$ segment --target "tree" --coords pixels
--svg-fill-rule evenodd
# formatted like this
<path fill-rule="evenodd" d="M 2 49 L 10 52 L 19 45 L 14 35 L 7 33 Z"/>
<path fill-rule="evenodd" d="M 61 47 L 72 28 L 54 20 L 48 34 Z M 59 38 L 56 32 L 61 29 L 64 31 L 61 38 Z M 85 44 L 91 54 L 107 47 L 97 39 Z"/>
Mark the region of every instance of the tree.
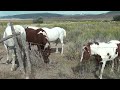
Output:
<path fill-rule="evenodd" d="M 113 21 L 120 21 L 120 15 L 117 15 L 113 17 Z"/>
<path fill-rule="evenodd" d="M 43 23 L 43 18 L 39 17 L 39 18 L 33 20 L 33 23 Z"/>

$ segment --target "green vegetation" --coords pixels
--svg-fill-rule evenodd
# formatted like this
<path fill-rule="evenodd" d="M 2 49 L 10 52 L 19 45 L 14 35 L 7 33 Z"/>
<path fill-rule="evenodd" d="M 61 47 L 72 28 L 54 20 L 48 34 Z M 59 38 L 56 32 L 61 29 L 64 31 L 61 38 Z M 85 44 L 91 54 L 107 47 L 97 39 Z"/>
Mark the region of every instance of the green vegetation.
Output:
<path fill-rule="evenodd" d="M 88 42 L 89 41 L 101 41 L 106 42 L 112 39 L 115 39 L 120 40 L 120 22 L 110 21 L 96 21 L 92 20 L 94 21 L 86 21 L 70 22 L 72 21 L 59 22 L 53 21 L 55 22 L 47 23 L 47 22 L 36 26 L 43 27 L 48 27 L 50 28 L 55 27 L 59 27 L 57 26 L 64 28 L 67 32 L 67 37 L 65 39 L 65 44 L 66 42 L 68 46 L 66 51 L 65 56 L 68 58 L 66 59 L 73 60 L 79 60 L 80 58 L 80 54 L 82 45 Z"/>
<path fill-rule="evenodd" d="M 39 18 L 33 20 L 33 23 L 43 23 L 43 18 L 39 17 Z"/>
<path fill-rule="evenodd" d="M 113 21 L 120 21 L 120 15 L 117 15 L 113 17 Z"/>
<path fill-rule="evenodd" d="M 65 29 L 67 33 L 67 36 L 64 41 L 67 46 L 67 50 L 65 52 L 65 57 L 70 60 L 79 60 L 80 58 L 80 54 L 82 45 L 88 42 L 89 41 L 104 41 L 104 42 L 108 41 L 112 39 L 115 39 L 120 40 L 120 22 L 110 21 L 99 21 L 101 20 L 96 21 L 92 20 L 91 22 L 91 20 L 79 21 L 62 21 L 59 20 L 59 22 L 54 20 L 52 21 L 47 21 L 47 20 L 45 21 L 41 24 L 42 23 L 36 24 L 35 25 L 41 27 L 46 27 L 50 28 L 55 27 L 61 27 Z M 28 22 L 28 20 L 25 24 L 25 21 L 15 22 L 15 24 L 18 23 L 16 24 L 28 25 L 32 25 L 30 24 L 34 25 L 31 20 L 31 21 Z M 6 24 L 1 24 L 0 27 L 0 34 L 1 32 L 0 36 L 1 36 L 6 26 Z"/>

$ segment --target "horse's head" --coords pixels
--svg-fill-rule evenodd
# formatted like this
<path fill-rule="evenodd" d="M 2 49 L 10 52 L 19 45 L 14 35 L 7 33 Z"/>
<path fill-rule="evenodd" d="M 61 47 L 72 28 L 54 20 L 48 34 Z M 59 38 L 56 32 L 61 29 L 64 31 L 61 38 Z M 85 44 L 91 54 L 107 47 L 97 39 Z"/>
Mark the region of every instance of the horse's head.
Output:
<path fill-rule="evenodd" d="M 88 43 L 88 44 L 83 46 L 82 51 L 82 53 L 80 61 L 81 63 L 83 59 L 84 61 L 84 59 L 87 60 L 90 58 L 91 54 L 91 50 L 90 45 L 93 43 Z"/>
<path fill-rule="evenodd" d="M 47 36 L 47 33 L 45 32 L 46 31 L 41 28 L 40 28 L 36 30 L 37 32 L 37 34 L 41 34 L 41 33 L 45 36 Z"/>
<path fill-rule="evenodd" d="M 51 53 L 51 48 L 50 43 L 47 42 L 45 46 L 44 45 L 44 49 L 42 53 L 43 57 L 45 63 L 49 63 L 49 57 Z"/>

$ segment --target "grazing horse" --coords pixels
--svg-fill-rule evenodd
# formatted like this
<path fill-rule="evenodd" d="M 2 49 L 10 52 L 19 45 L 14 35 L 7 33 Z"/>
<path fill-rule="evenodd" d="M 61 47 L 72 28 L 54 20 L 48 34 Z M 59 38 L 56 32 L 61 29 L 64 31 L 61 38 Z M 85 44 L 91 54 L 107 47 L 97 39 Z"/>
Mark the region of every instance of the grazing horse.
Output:
<path fill-rule="evenodd" d="M 58 43 L 58 39 L 59 39 L 62 45 L 61 55 L 62 53 L 63 55 L 63 48 L 64 44 L 63 40 L 65 36 L 66 38 L 66 32 L 63 28 L 57 27 L 51 28 L 51 29 L 43 27 L 42 29 L 46 31 L 48 38 L 50 42 L 54 42 L 55 40 L 56 46 L 56 53 L 58 53 L 58 49 L 57 45 Z"/>
<path fill-rule="evenodd" d="M 29 44 L 29 49 L 31 50 L 30 44 L 35 45 L 37 45 L 39 53 L 40 54 L 41 53 L 43 57 L 45 63 L 49 63 L 49 58 L 48 58 L 50 54 L 51 51 L 50 44 L 46 35 L 46 32 L 42 29 L 41 28 L 39 29 L 34 30 L 34 29 L 28 27 L 28 28 L 25 29 L 26 33 L 26 40 Z"/>
<path fill-rule="evenodd" d="M 14 38 L 11 38 L 3 42 L 6 50 L 7 52 L 7 62 L 8 62 L 12 61 L 12 65 L 11 70 L 12 72 L 15 68 L 16 56 L 16 50 L 15 43 L 13 39 Z M 16 33 L 21 33 L 19 34 L 21 35 L 17 36 L 18 42 L 19 48 L 20 46 L 21 51 L 24 55 L 25 57 L 25 51 L 24 51 L 26 48 L 26 33 L 24 28 L 20 25 L 13 25 L 13 27 Z M 10 24 L 8 22 L 8 25 L 5 30 L 3 36 L 3 38 L 5 38 L 9 36 L 10 35 L 12 35 L 12 32 Z"/>
<path fill-rule="evenodd" d="M 84 45 L 82 49 L 83 49 L 82 52 L 81 58 L 80 61 L 81 63 L 83 59 L 84 59 L 88 60 L 92 55 L 95 56 L 99 63 L 102 62 L 102 66 L 99 78 L 102 79 L 102 75 L 107 61 L 112 61 L 112 67 L 111 71 L 114 71 L 112 70 L 114 66 L 114 59 L 118 57 L 120 53 L 120 43 L 118 44 L 114 43 L 110 42 L 112 43 L 108 42 L 110 43 L 98 42 L 91 42 L 87 43 L 86 45 Z"/>
<path fill-rule="evenodd" d="M 50 28 L 52 29 L 44 27 L 42 28 L 47 34 L 48 40 L 51 42 L 55 42 L 56 44 L 56 53 L 58 53 L 58 49 L 57 45 L 58 43 L 58 39 L 59 39 L 62 45 L 61 55 L 62 53 L 63 55 L 63 48 L 64 44 L 63 40 L 65 36 L 66 38 L 66 31 L 62 28 L 58 27 Z M 39 29 L 39 27 L 30 26 L 27 28 L 33 28 L 35 30 Z"/>

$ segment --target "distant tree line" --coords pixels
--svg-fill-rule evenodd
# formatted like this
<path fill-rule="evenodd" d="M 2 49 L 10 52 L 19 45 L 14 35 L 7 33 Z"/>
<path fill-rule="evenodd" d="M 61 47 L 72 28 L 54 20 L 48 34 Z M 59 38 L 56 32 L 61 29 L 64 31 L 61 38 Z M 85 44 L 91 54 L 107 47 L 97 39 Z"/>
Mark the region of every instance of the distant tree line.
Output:
<path fill-rule="evenodd" d="M 40 17 L 35 19 L 34 18 L 33 23 L 43 23 L 43 18 Z"/>
<path fill-rule="evenodd" d="M 113 17 L 113 21 L 120 21 L 120 15 L 117 15 Z"/>

